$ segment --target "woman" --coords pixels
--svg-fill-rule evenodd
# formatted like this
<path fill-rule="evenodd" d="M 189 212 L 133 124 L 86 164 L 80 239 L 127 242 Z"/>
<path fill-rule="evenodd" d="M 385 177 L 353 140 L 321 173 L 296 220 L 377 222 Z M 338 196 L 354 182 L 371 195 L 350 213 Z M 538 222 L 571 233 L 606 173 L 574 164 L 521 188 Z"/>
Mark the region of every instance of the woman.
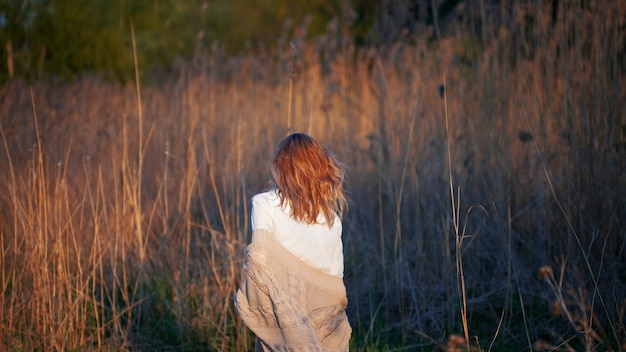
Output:
<path fill-rule="evenodd" d="M 347 204 L 343 189 L 344 169 L 332 154 L 311 137 L 301 133 L 295 133 L 281 141 L 275 153 L 272 164 L 272 188 L 266 192 L 255 195 L 252 200 L 252 243 L 248 246 L 242 282 L 235 298 L 236 307 L 242 320 L 257 336 L 256 351 L 347 351 L 351 330 L 345 311 L 347 304 L 346 290 L 343 281 L 343 248 L 341 238 L 342 227 L 340 217 Z"/>

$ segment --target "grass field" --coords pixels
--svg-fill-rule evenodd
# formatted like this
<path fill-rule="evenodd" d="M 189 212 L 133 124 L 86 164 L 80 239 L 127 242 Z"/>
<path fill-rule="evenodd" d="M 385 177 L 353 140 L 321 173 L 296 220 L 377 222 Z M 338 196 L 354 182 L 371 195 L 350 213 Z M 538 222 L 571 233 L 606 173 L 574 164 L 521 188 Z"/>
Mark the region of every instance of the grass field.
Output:
<path fill-rule="evenodd" d="M 626 351 L 626 61 L 626 5 L 619 1 L 561 7 L 555 19 L 541 12 L 541 5 L 518 9 L 509 27 L 497 30 L 492 39 L 482 42 L 460 30 L 438 41 L 415 37 L 381 50 L 357 51 L 348 42 L 329 36 L 323 45 L 299 42 L 297 52 L 226 60 L 199 58 L 155 79 L 120 86 L 89 75 L 70 83 L 45 79 L 29 84 L 11 80 L 0 91 L 0 345 L 12 350 L 182 350 L 245 351 L 253 348 L 254 336 L 243 326 L 233 307 L 249 232 L 249 199 L 267 184 L 273 147 L 290 131 L 306 131 L 331 148 L 348 167 L 349 210 L 344 218 L 345 279 L 349 298 L 348 315 L 354 330 L 351 346 L 354 351 L 516 351 L 529 350 L 590 351 Z"/>

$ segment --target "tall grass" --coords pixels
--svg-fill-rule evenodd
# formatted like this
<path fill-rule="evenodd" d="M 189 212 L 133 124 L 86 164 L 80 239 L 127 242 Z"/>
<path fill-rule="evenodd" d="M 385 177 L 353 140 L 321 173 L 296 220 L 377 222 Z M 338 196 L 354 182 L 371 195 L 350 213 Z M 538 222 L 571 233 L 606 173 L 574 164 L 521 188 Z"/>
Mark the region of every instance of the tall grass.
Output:
<path fill-rule="evenodd" d="M 345 279 L 350 300 L 348 314 L 354 329 L 353 350 L 526 350 L 535 349 L 624 350 L 626 297 L 626 196 L 626 93 L 624 43 L 625 6 L 620 2 L 562 4 L 556 9 L 520 1 L 502 10 L 508 20 L 475 38 L 462 22 L 442 33 L 438 41 L 417 37 L 380 50 L 360 51 L 336 33 L 313 41 L 298 41 L 297 61 L 286 45 L 280 53 L 223 61 L 217 53 L 179 66 L 174 74 L 160 78 L 159 84 L 120 86 L 87 76 L 73 83 L 42 81 L 29 85 L 13 80 L 0 91 L 0 131 L 2 135 L 0 198 L 0 344 L 14 350 L 249 350 L 254 341 L 237 316 L 231 301 L 240 279 L 244 249 L 250 237 L 248 200 L 268 182 L 271 151 L 288 130 L 308 132 L 329 146 L 349 167 L 350 208 L 344 220 Z"/>

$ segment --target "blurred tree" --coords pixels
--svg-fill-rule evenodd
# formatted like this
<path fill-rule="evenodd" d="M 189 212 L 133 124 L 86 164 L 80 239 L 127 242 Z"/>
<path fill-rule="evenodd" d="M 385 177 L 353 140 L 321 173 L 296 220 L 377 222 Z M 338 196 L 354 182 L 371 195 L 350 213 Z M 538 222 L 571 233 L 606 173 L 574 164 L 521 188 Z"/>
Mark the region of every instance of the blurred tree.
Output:
<path fill-rule="evenodd" d="M 209 13 L 207 25 L 209 30 L 205 39 L 205 43 L 219 42 L 231 53 L 241 52 L 260 45 L 271 47 L 286 35 L 296 35 L 300 37 L 325 33 L 327 22 L 334 17 L 341 17 L 342 2 L 334 0 L 306 0 L 297 2 L 286 0 L 241 0 L 237 1 L 217 0 L 209 3 Z M 297 30 L 306 30 L 306 33 L 292 33 Z"/>
<path fill-rule="evenodd" d="M 188 0 L 184 1 L 168 0 L 136 0 L 129 3 L 128 16 L 134 25 L 136 35 L 137 49 L 141 59 L 142 66 L 148 69 L 168 69 L 176 56 L 187 60 L 199 49 L 206 35 L 206 30 L 210 21 L 209 2 L 204 0 Z M 130 37 L 130 31 L 127 36 Z"/>
<path fill-rule="evenodd" d="M 202 11 L 204 2 L 200 0 L 185 1 L 159 0 L 0 0 L 0 38 L 6 65 L 0 76 L 1 82 L 15 75 L 25 78 L 34 78 L 43 72 L 70 78 L 85 72 L 96 72 L 123 80 L 133 76 L 133 62 L 130 25 L 134 25 L 141 68 L 167 68 L 177 55 L 187 58 L 194 52 L 204 26 Z"/>
<path fill-rule="evenodd" d="M 124 14 L 124 0 L 94 0 L 86 2 L 81 0 L 50 0 L 47 16 L 37 23 L 36 28 L 39 38 L 46 46 L 46 54 L 44 68 L 47 72 L 69 77 L 85 72 L 92 71 L 102 72 L 121 78 L 127 75 L 132 66 L 132 54 L 128 50 L 129 37 L 128 24 Z"/>
<path fill-rule="evenodd" d="M 372 41 L 371 33 L 371 29 L 374 25 L 381 9 L 381 1 L 377 0 L 355 0 L 351 2 L 356 14 L 356 19 L 352 24 L 350 30 L 356 44 L 360 46 L 367 44 Z"/>
<path fill-rule="evenodd" d="M 6 70 L 0 70 L 0 82 L 17 75 L 22 75 L 31 66 L 38 66 L 41 62 L 38 53 L 40 49 L 32 35 L 34 26 L 40 19 L 47 2 L 43 0 L 0 0 L 0 39 L 1 47 L 0 52 L 4 60 L 5 65 L 3 65 Z"/>
<path fill-rule="evenodd" d="M 0 29 L 1 53 L 6 63 L 0 74 L 0 82 L 14 76 L 33 79 L 45 73 L 71 78 L 84 72 L 95 72 L 122 80 L 133 78 L 133 62 L 130 25 L 134 27 L 139 63 L 142 70 L 169 69 L 177 56 L 188 61 L 195 53 L 207 53 L 216 42 L 229 54 L 244 53 L 259 47 L 275 47 L 281 41 L 292 37 L 307 38 L 326 32 L 329 21 L 336 20 L 363 43 L 379 17 L 380 6 L 390 2 L 374 0 L 306 0 L 298 2 L 287 0 L 36 0 L 0 0 Z"/>

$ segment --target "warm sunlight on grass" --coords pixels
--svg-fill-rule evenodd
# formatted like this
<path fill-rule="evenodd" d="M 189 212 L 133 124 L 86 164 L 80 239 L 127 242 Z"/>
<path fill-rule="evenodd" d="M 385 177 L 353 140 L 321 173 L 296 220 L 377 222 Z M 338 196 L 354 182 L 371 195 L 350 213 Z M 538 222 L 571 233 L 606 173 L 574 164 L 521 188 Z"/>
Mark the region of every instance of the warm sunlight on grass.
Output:
<path fill-rule="evenodd" d="M 0 345 L 15 350 L 251 350 L 254 340 L 234 311 L 233 296 L 240 279 L 243 254 L 249 238 L 249 198 L 264 187 L 270 176 L 269 161 L 276 143 L 290 130 L 308 132 L 330 147 L 348 167 L 348 189 L 351 201 L 344 223 L 345 278 L 349 299 L 348 315 L 354 329 L 352 350 L 528 350 L 532 349 L 625 350 L 626 288 L 626 112 L 624 48 L 606 43 L 624 42 L 624 9 L 602 2 L 605 11 L 592 12 L 574 8 L 560 15 L 558 26 L 537 21 L 531 31 L 522 19 L 478 51 L 462 32 L 436 42 L 420 37 L 384 51 L 358 51 L 348 44 L 326 43 L 326 49 L 301 43 L 294 63 L 297 74 L 290 85 L 289 50 L 276 57 L 249 57 L 238 61 L 200 60 L 183 66 L 159 82 L 142 83 L 140 101 L 134 84 L 120 86 L 87 76 L 74 83 L 11 81 L 0 91 Z"/>

